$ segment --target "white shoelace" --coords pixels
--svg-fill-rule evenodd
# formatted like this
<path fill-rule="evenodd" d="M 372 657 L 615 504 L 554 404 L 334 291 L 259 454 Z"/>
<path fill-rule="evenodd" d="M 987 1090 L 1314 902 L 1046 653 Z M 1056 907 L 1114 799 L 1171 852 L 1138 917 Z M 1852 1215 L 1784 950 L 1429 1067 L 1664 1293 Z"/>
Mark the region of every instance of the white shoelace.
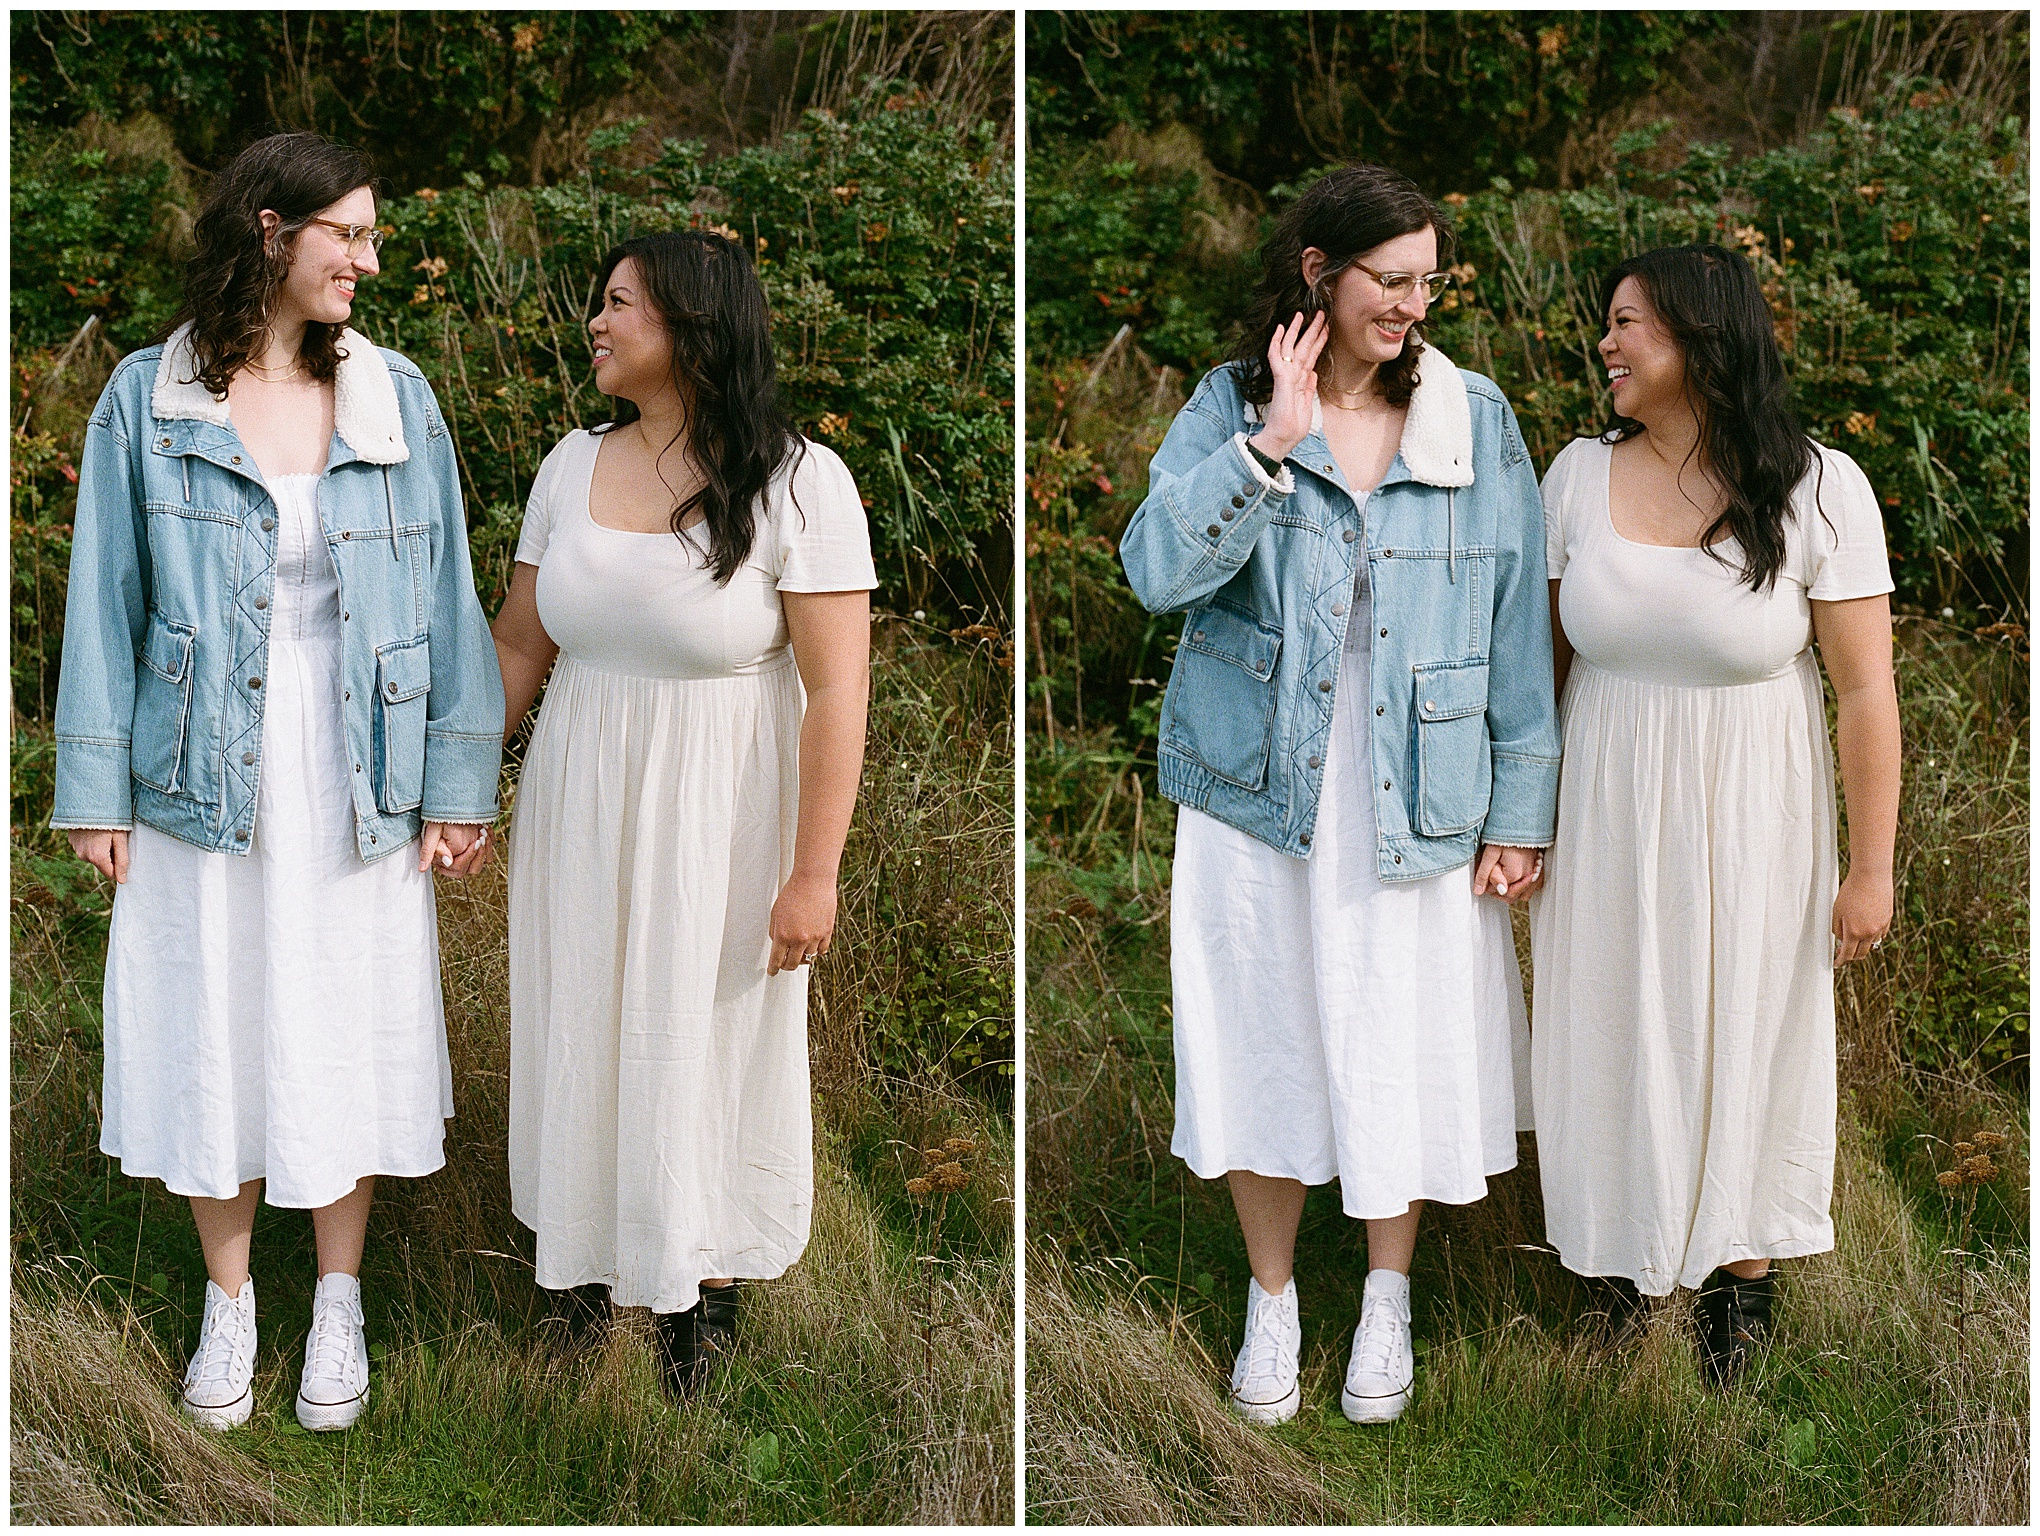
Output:
<path fill-rule="evenodd" d="M 246 1335 L 232 1300 L 212 1305 L 202 1320 L 202 1334 L 194 1371 L 189 1378 L 189 1388 L 197 1389 L 211 1382 L 231 1383 L 241 1359 Z"/>
<path fill-rule="evenodd" d="M 320 1302 L 316 1310 L 311 1333 L 313 1349 L 306 1375 L 315 1380 L 335 1379 L 349 1386 L 357 1385 L 351 1379 L 356 1358 L 353 1346 L 354 1321 L 351 1308 L 341 1299 L 327 1299 Z"/>
<path fill-rule="evenodd" d="M 1405 1326 L 1399 1308 L 1386 1295 L 1367 1298 L 1363 1311 L 1359 1360 L 1359 1374 L 1383 1377 L 1390 1376 L 1392 1366 L 1400 1352 L 1399 1347 Z"/>
<path fill-rule="evenodd" d="M 1279 1299 L 1271 1296 L 1261 1304 L 1251 1320 L 1246 1342 L 1246 1364 L 1242 1379 L 1249 1380 L 1259 1376 L 1277 1375 L 1283 1377 L 1295 1374 L 1298 1365 L 1294 1353 L 1289 1347 L 1287 1320 Z"/>

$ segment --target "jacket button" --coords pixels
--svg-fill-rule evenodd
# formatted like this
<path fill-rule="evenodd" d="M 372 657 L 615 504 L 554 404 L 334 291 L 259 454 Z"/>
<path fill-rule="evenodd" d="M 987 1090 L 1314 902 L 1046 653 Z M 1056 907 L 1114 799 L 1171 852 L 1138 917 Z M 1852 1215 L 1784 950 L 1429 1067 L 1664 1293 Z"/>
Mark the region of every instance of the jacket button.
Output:
<path fill-rule="evenodd" d="M 1342 535 L 1343 541 L 1349 543 L 1354 542 L 1356 537 L 1356 532 L 1351 529 L 1346 529 Z"/>
<path fill-rule="evenodd" d="M 343 541 L 351 540 L 351 530 L 342 531 L 341 537 Z"/>
<path fill-rule="evenodd" d="M 235 833 L 235 838 L 237 842 L 247 842 L 249 839 L 249 832 L 245 829 L 238 829 Z"/>
<path fill-rule="evenodd" d="M 1424 708 L 1426 712 L 1434 712 L 1436 707 L 1434 701 L 1425 701 Z"/>
<path fill-rule="evenodd" d="M 1205 631 L 1199 630 L 1194 632 L 1192 637 L 1194 641 L 1203 641 L 1205 638 Z"/>
<path fill-rule="evenodd" d="M 371 834 L 369 839 L 372 845 L 378 843 L 377 835 Z"/>
<path fill-rule="evenodd" d="M 267 599 L 263 597 L 258 597 L 254 599 L 253 605 L 257 611 L 266 610 L 268 604 Z"/>
<path fill-rule="evenodd" d="M 1222 530 L 1219 524 L 1214 523 L 1208 527 L 1207 531 L 1208 535 L 1215 538 L 1221 534 Z"/>
<path fill-rule="evenodd" d="M 254 752 L 245 752 L 242 756 L 242 761 L 244 765 L 253 765 L 256 760 Z"/>
<path fill-rule="evenodd" d="M 343 701 L 351 701 L 351 690 L 343 691 Z"/>
<path fill-rule="evenodd" d="M 1299 836 L 1299 841 L 1302 846 L 1309 846 L 1311 842 L 1311 834 L 1304 833 Z"/>
<path fill-rule="evenodd" d="M 1385 706 L 1377 705 L 1375 709 L 1375 713 L 1377 717 L 1382 716 L 1385 712 Z"/>
<path fill-rule="evenodd" d="M 1383 787 L 1384 791 L 1392 790 L 1392 785 L 1391 781 L 1383 781 Z"/>
<path fill-rule="evenodd" d="M 231 462 L 235 465 L 241 464 L 242 460 L 241 456 L 237 455 L 231 457 Z"/>
<path fill-rule="evenodd" d="M 361 765 L 357 763 L 354 766 L 354 772 L 358 774 L 362 771 Z"/>
<path fill-rule="evenodd" d="M 1232 509 L 1225 509 L 1221 511 L 1220 516 L 1222 521 L 1231 521 L 1235 515 Z"/>
<path fill-rule="evenodd" d="M 1332 606 L 1331 611 L 1334 616 L 1343 616 L 1347 610 L 1345 602 L 1335 602 Z"/>
<path fill-rule="evenodd" d="M 1399 854 L 1393 856 L 1393 861 L 1396 865 L 1400 865 L 1403 861 L 1401 856 Z"/>
<path fill-rule="evenodd" d="M 172 439 L 168 437 L 164 437 L 159 440 L 159 446 L 166 447 L 171 446 Z"/>
<path fill-rule="evenodd" d="M 1330 475 L 1335 473 L 1335 467 L 1331 464 L 1324 465 L 1324 473 Z"/>
<path fill-rule="evenodd" d="M 1243 497 L 1236 495 L 1230 499 L 1232 507 L 1236 509 L 1244 507 L 1245 501 Z"/>
<path fill-rule="evenodd" d="M 1318 755 L 1313 755 L 1308 758 L 1308 766 L 1313 769 L 1318 768 L 1321 764 L 1321 759 Z"/>
<path fill-rule="evenodd" d="M 1387 628 L 1384 627 L 1379 630 L 1379 637 L 1387 639 L 1389 632 Z"/>
<path fill-rule="evenodd" d="M 349 620 L 351 616 L 350 612 L 343 611 L 342 617 L 344 622 Z"/>
<path fill-rule="evenodd" d="M 398 691 L 398 684 L 392 682 L 387 685 L 387 691 L 394 696 Z"/>
<path fill-rule="evenodd" d="M 1321 693 L 1331 693 L 1333 685 L 1330 680 L 1321 680 L 1318 686 Z"/>
<path fill-rule="evenodd" d="M 263 531 L 272 531 L 275 527 L 275 519 L 265 517 L 261 522 L 260 526 Z"/>
<path fill-rule="evenodd" d="M 1393 559 L 1393 549 L 1385 549 L 1383 552 L 1383 559 Z"/>
<path fill-rule="evenodd" d="M 259 689 L 262 685 L 262 679 L 259 677 L 251 677 L 248 681 L 248 687 L 251 689 Z"/>

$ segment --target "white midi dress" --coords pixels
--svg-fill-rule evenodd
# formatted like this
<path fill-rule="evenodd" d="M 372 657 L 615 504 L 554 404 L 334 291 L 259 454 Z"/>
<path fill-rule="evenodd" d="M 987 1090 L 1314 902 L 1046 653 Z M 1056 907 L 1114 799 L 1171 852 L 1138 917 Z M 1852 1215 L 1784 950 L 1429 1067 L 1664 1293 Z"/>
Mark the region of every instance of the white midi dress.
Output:
<path fill-rule="evenodd" d="M 1558 454 L 1544 480 L 1550 577 L 1560 580 L 1560 618 L 1575 655 L 1561 707 L 1563 746 L 1557 837 L 1532 914 L 1535 997 L 1532 1078 L 1548 1239 L 1575 1273 L 1628 1277 L 1648 1296 L 1699 1286 L 1724 1262 L 1816 1254 L 1834 1246 L 1829 1209 L 1836 1141 L 1832 910 L 1837 884 L 1835 788 L 1808 601 L 1869 597 L 1892 590 L 1879 511 L 1863 472 L 1844 454 L 1826 449 L 1793 496 L 1786 564 L 1770 592 L 1757 595 L 1736 576 L 1737 545 L 1723 546 L 1728 565 L 1699 549 L 1638 544 L 1616 533 L 1608 507 L 1609 443 L 1580 439 Z"/>
<path fill-rule="evenodd" d="M 691 1308 L 704 1278 L 775 1278 L 805 1250 L 813 1203 L 805 967 L 767 976 L 770 910 L 792 866 L 798 807 L 798 743 L 804 703 L 780 593 L 864 590 L 877 585 L 861 503 L 846 467 L 829 449 L 810 443 L 797 470 L 782 470 L 760 501 L 751 556 L 725 587 L 707 571 L 704 536 L 624 532 L 594 522 L 588 493 L 601 437 L 576 431 L 547 456 L 531 494 L 516 559 L 537 567 L 538 614 L 560 651 L 523 767 L 510 842 L 511 1105 L 509 1151 L 514 1214 L 536 1233 L 536 1281 L 549 1289 L 602 1282 L 618 1304 L 668 1312 Z"/>
<path fill-rule="evenodd" d="M 1173 1020 L 1177 1091 L 1173 1151 L 1201 1178 L 1215 1178 L 1236 1169 L 1318 1185 L 1338 1178 L 1344 1212 L 1355 1218 L 1395 1218 L 1419 1200 L 1461 1205 L 1484 1197 L 1487 1178 L 1516 1166 L 1518 1129 L 1528 1129 L 1526 1010 L 1506 905 L 1473 892 L 1470 866 L 1411 882 L 1384 883 L 1377 876 L 1377 831 L 1369 785 L 1370 614 L 1362 567 L 1343 657 L 1311 859 L 1295 859 L 1192 807 L 1179 808 L 1171 895 Z"/>
<path fill-rule="evenodd" d="M 129 1175 L 159 1178 L 177 1195 L 232 1199 L 243 1182 L 262 1178 L 270 1205 L 317 1209 L 345 1196 L 364 1175 L 421 1176 L 442 1167 L 444 1122 L 454 1111 L 442 1009 L 433 878 L 417 869 L 415 842 L 367 864 L 357 853 L 351 762 L 343 734 L 339 580 L 319 524 L 314 473 L 273 478 L 277 547 L 254 828 L 246 855 L 204 850 L 138 822 L 131 833 L 129 878 L 115 893 L 106 970 L 102 1147 Z"/>

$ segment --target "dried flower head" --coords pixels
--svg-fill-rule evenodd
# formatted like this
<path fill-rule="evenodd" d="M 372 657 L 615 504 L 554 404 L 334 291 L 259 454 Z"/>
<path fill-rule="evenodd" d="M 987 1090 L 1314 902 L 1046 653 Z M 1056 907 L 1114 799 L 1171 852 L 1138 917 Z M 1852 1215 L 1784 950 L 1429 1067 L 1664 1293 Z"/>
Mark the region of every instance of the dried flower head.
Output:
<path fill-rule="evenodd" d="M 969 1177 L 959 1162 L 945 1162 L 935 1168 L 932 1175 L 934 1186 L 937 1190 L 946 1193 L 960 1191 L 968 1187 Z"/>
<path fill-rule="evenodd" d="M 1954 1155 L 1959 1159 L 1966 1159 L 1973 1155 L 1976 1150 L 1975 1146 L 1969 1141 L 1958 1141 L 1952 1148 Z"/>
<path fill-rule="evenodd" d="M 913 1196 L 925 1196 L 931 1194 L 934 1190 L 934 1183 L 927 1177 L 916 1177 L 907 1180 L 905 1186 L 908 1193 Z"/>
<path fill-rule="evenodd" d="M 1951 1170 L 1940 1173 L 1936 1180 L 1937 1184 L 1944 1189 L 1953 1190 L 1961 1188 L 1965 1182 L 1962 1172 Z M 913 1188 L 910 1182 L 909 1189 Z"/>
<path fill-rule="evenodd" d="M 2008 1142 L 2006 1137 L 1993 1131 L 1986 1130 L 1975 1133 L 1971 1139 L 1978 1149 L 1989 1150 L 2005 1146 Z"/>
<path fill-rule="evenodd" d="M 1966 1161 L 1963 1171 L 1971 1183 L 1980 1184 L 1991 1182 L 1998 1176 L 1999 1169 L 1987 1154 L 1980 1154 Z"/>
<path fill-rule="evenodd" d="M 943 1149 L 947 1152 L 954 1155 L 965 1155 L 975 1152 L 977 1148 L 973 1142 L 965 1138 L 957 1137 L 950 1137 L 943 1144 Z"/>

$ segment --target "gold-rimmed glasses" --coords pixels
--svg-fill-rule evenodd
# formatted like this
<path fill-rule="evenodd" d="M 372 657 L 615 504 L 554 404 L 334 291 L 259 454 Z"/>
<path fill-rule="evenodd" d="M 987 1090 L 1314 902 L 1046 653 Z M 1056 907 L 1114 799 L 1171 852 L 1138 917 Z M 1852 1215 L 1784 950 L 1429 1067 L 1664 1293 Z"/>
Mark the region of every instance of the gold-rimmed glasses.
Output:
<path fill-rule="evenodd" d="M 1435 302 L 1443 292 L 1454 280 L 1450 272 L 1436 271 L 1421 276 L 1405 272 L 1381 273 L 1354 259 L 1349 264 L 1373 278 L 1380 287 L 1384 298 L 1391 303 L 1399 303 L 1410 294 L 1419 282 L 1425 287 L 1428 302 Z"/>
<path fill-rule="evenodd" d="M 349 225 L 315 217 L 305 220 L 307 224 L 318 225 L 334 231 L 344 237 L 346 253 L 349 257 L 360 256 L 364 247 L 378 254 L 384 239 L 383 233 L 374 225 Z"/>

